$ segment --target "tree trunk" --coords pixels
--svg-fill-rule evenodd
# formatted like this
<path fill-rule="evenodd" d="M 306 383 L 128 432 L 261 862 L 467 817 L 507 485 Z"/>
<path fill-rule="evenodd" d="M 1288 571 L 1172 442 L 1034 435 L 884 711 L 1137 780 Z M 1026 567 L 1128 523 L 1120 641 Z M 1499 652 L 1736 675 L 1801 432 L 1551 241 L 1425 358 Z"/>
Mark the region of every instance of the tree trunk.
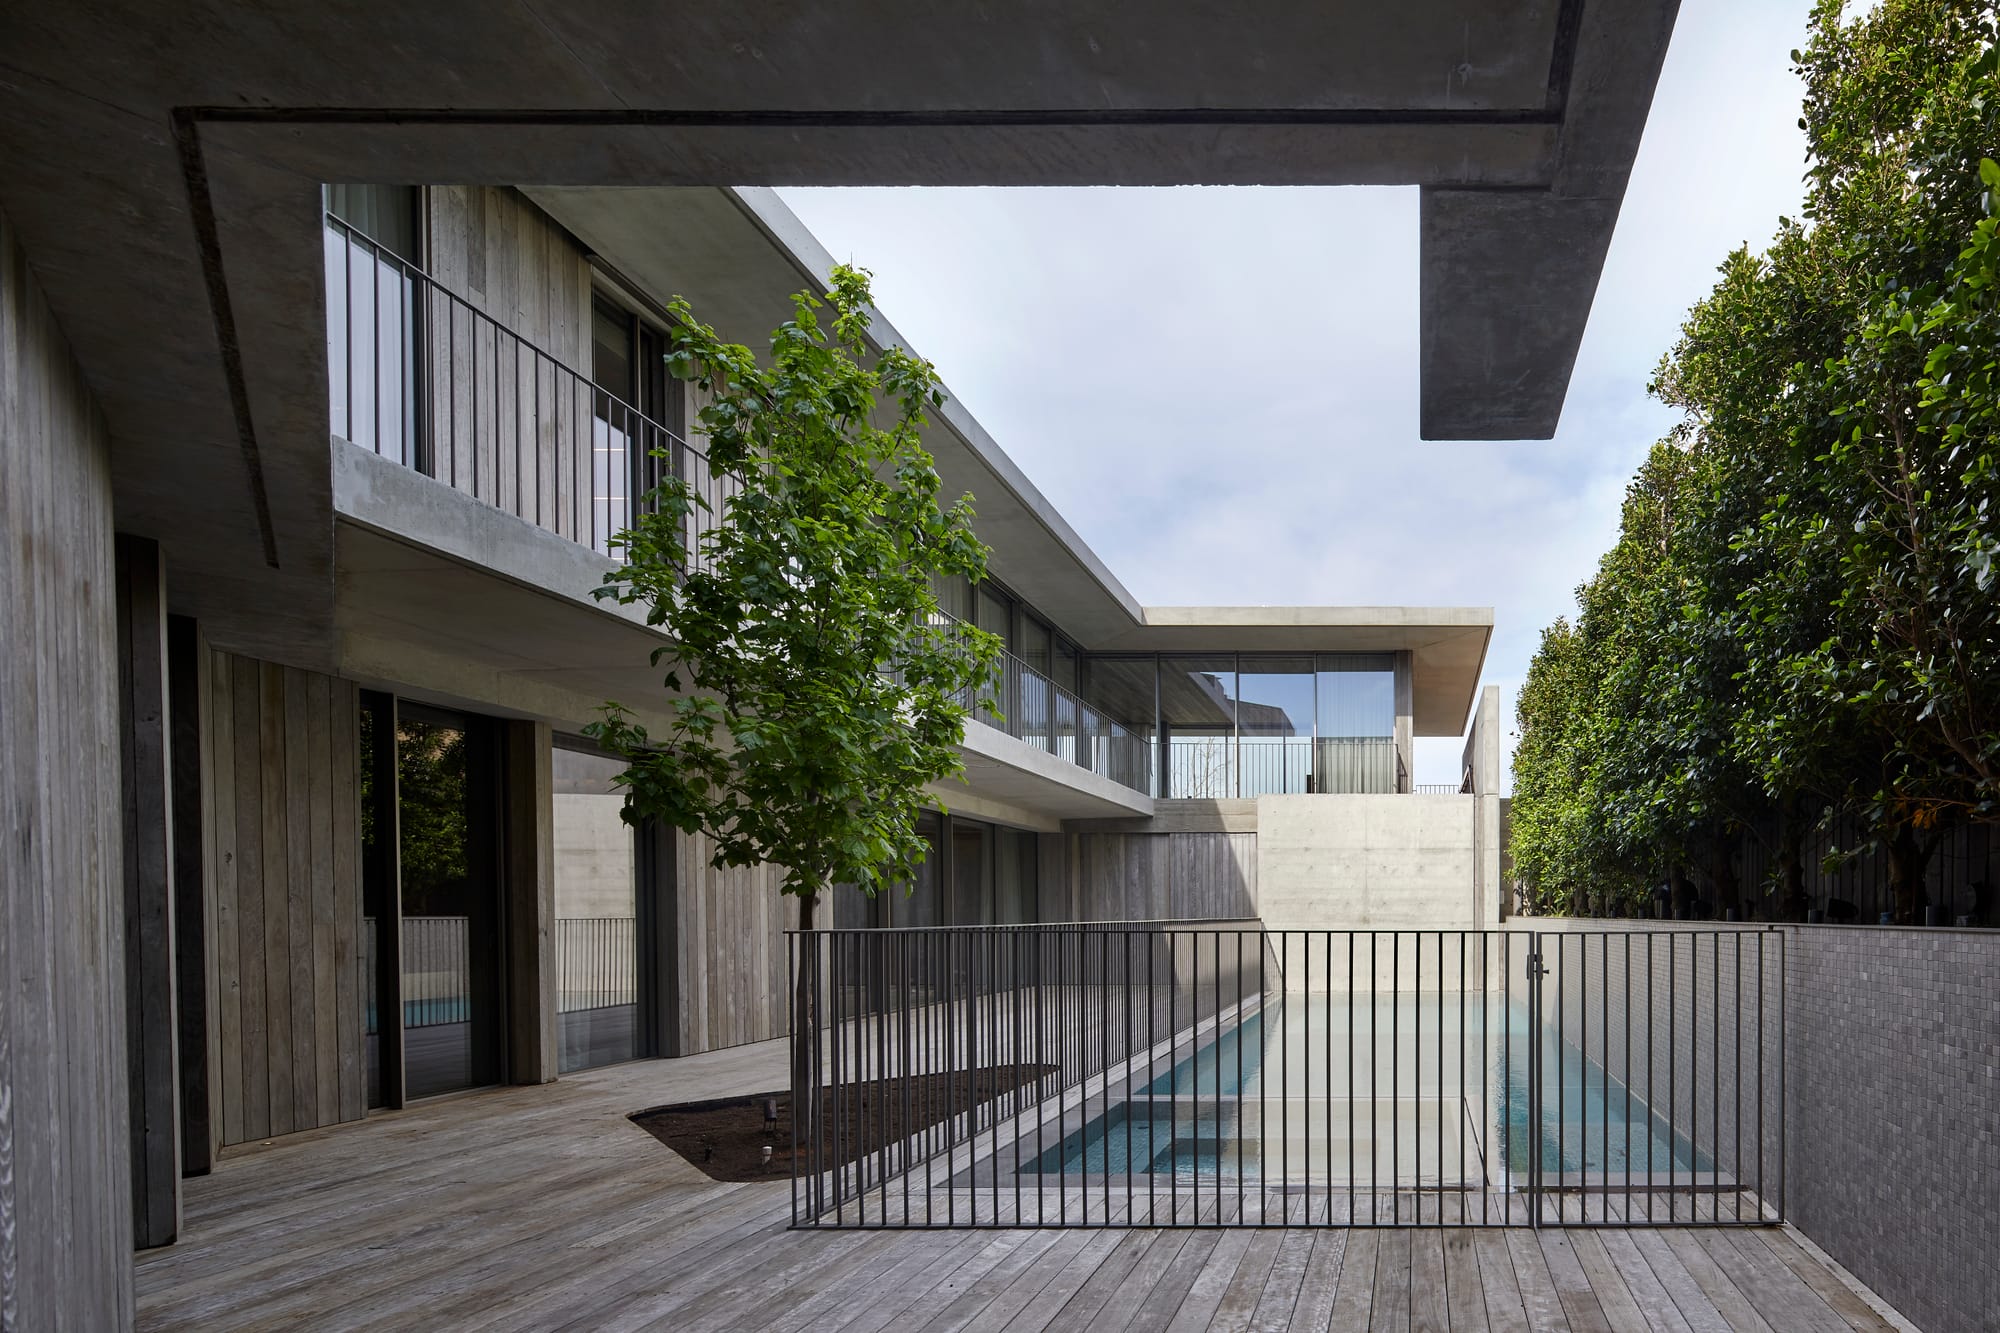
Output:
<path fill-rule="evenodd" d="M 791 1029 L 792 1117 L 796 1144 L 810 1152 L 812 1145 L 820 1141 L 819 1122 L 820 1080 L 815 1055 L 818 1024 L 819 945 L 814 933 L 813 914 L 817 895 L 800 897 L 798 929 L 802 933 L 797 946 Z"/>
<path fill-rule="evenodd" d="M 1924 881 L 1931 850 L 1917 834 L 1913 825 L 1907 822 L 1898 826 L 1886 845 L 1894 924 L 1919 925 L 1924 899 Z"/>
<path fill-rule="evenodd" d="M 1729 909 L 1738 909 L 1739 920 L 1741 916 L 1740 888 L 1735 865 L 1735 849 L 1726 835 L 1718 835 L 1713 844 L 1712 875 L 1715 901 L 1711 915 L 1714 920 L 1725 920 Z"/>
<path fill-rule="evenodd" d="M 1691 892 L 1687 877 L 1682 866 L 1677 862 L 1669 866 L 1668 875 L 1670 911 L 1673 919 L 1687 919 L 1691 906 Z"/>
<path fill-rule="evenodd" d="M 1809 901 L 1805 882 L 1802 848 L 1804 834 L 1794 810 L 1794 802 L 1787 800 L 1781 804 L 1777 865 L 1779 881 L 1779 915 L 1782 920 L 1802 922 L 1806 919 Z"/>

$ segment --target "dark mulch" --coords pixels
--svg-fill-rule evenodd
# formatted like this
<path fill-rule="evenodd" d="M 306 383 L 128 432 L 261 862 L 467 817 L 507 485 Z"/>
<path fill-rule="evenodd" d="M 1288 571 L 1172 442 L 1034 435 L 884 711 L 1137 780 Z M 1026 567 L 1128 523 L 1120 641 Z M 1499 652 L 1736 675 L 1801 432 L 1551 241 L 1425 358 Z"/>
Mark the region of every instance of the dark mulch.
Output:
<path fill-rule="evenodd" d="M 1002 1066 L 844 1085 L 836 1104 L 831 1087 L 820 1162 L 823 1167 L 835 1165 L 836 1141 L 840 1160 L 849 1162 L 1053 1072 L 1057 1066 L 1035 1064 Z M 675 1104 L 637 1112 L 629 1118 L 715 1180 L 733 1182 L 789 1178 L 794 1145 L 788 1090 L 722 1099 Z M 810 1148 L 802 1138 L 798 1152 L 802 1159 L 809 1159 Z M 772 1148 L 769 1164 L 763 1162 L 762 1148 Z M 775 1120 L 767 1120 L 769 1103 L 775 1103 Z"/>

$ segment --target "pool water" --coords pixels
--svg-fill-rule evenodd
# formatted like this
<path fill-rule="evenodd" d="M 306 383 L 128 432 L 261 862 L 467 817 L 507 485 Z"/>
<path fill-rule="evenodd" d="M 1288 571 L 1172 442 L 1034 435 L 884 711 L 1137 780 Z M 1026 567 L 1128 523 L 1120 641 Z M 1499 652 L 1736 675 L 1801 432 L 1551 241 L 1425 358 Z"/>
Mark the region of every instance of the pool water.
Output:
<path fill-rule="evenodd" d="M 1171 1175 L 1183 1179 L 1239 1178 L 1470 1185 L 1502 1162 L 1516 1178 L 1528 1171 L 1531 1140 L 1528 1053 L 1532 1019 L 1526 1005 L 1488 994 L 1363 996 L 1273 995 L 1256 1011 L 1194 1034 L 1190 1052 L 1153 1074 L 1142 1063 L 1121 1092 L 1045 1123 L 1059 1141 L 1020 1167 L 1023 1173 Z M 1626 1177 L 1627 1173 L 1712 1171 L 1712 1164 L 1638 1097 L 1544 1024 L 1540 1133 L 1543 1171 Z"/>

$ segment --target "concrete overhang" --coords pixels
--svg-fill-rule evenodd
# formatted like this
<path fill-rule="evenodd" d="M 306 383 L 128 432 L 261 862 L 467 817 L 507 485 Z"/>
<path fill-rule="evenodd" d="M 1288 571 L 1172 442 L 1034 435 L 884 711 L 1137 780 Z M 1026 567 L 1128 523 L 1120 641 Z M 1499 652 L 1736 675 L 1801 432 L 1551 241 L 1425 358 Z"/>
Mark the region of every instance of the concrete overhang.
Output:
<path fill-rule="evenodd" d="M 962 789 L 985 801 L 1031 813 L 1051 829 L 1066 819 L 1150 816 L 1154 810 L 1153 798 L 1077 766 L 982 722 L 968 721 L 961 750 L 967 767 Z M 954 784 L 941 784 L 937 789 L 948 804 L 952 799 Z"/>
<path fill-rule="evenodd" d="M 107 0 L 91 6 L 10 5 L 0 17 L 0 197 L 103 412 L 113 440 L 119 527 L 163 541 L 176 605 L 204 618 L 224 645 L 308 666 L 332 664 L 333 561 L 317 186 L 326 181 L 582 186 L 728 185 L 1399 184 L 1422 187 L 1422 431 L 1432 438 L 1544 437 L 1553 431 L 1677 9 L 1676 0 L 1412 0 L 1402 5 L 1253 3 L 1227 12 L 1192 3 L 940 6 L 916 0 L 785 10 L 699 0 L 665 10 L 600 1 L 495 7 L 466 0 L 270 7 Z"/>
<path fill-rule="evenodd" d="M 1462 736 L 1474 703 L 1494 623 L 1492 608 L 1360 607 L 1153 607 L 1144 609 L 1144 622 L 1118 638 L 1096 646 L 1104 652 L 1410 652 L 1412 656 L 1413 728 L 1418 736 Z"/>
<path fill-rule="evenodd" d="M 651 664 L 651 654 L 670 640 L 646 624 L 641 610 L 592 597 L 614 566 L 603 556 L 395 463 L 336 439 L 333 446 L 336 564 L 334 669 L 353 680 L 480 711 L 534 718 L 571 731 L 593 719 L 604 700 L 618 699 L 649 724 L 661 723 L 662 671 Z"/>

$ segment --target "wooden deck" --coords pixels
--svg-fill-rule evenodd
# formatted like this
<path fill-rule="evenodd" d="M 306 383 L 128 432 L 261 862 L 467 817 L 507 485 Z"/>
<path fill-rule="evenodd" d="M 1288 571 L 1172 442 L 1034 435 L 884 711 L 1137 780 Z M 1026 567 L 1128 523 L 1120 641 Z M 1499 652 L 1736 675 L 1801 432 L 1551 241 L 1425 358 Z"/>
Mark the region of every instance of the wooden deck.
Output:
<path fill-rule="evenodd" d="M 783 1050 L 768 1043 L 675 1062 L 644 1062 L 569 1077 L 554 1085 L 479 1093 L 227 1153 L 213 1176 L 189 1182 L 182 1242 L 137 1261 L 141 1328 L 620 1329 L 980 1333 L 1001 1330 L 1410 1329 L 1751 1331 L 1825 1333 L 1905 1327 L 1779 1230 L 1081 1230 L 790 1232 L 788 1183 L 715 1184 L 626 1120 L 627 1113 L 666 1102 L 765 1090 L 783 1085 Z"/>

